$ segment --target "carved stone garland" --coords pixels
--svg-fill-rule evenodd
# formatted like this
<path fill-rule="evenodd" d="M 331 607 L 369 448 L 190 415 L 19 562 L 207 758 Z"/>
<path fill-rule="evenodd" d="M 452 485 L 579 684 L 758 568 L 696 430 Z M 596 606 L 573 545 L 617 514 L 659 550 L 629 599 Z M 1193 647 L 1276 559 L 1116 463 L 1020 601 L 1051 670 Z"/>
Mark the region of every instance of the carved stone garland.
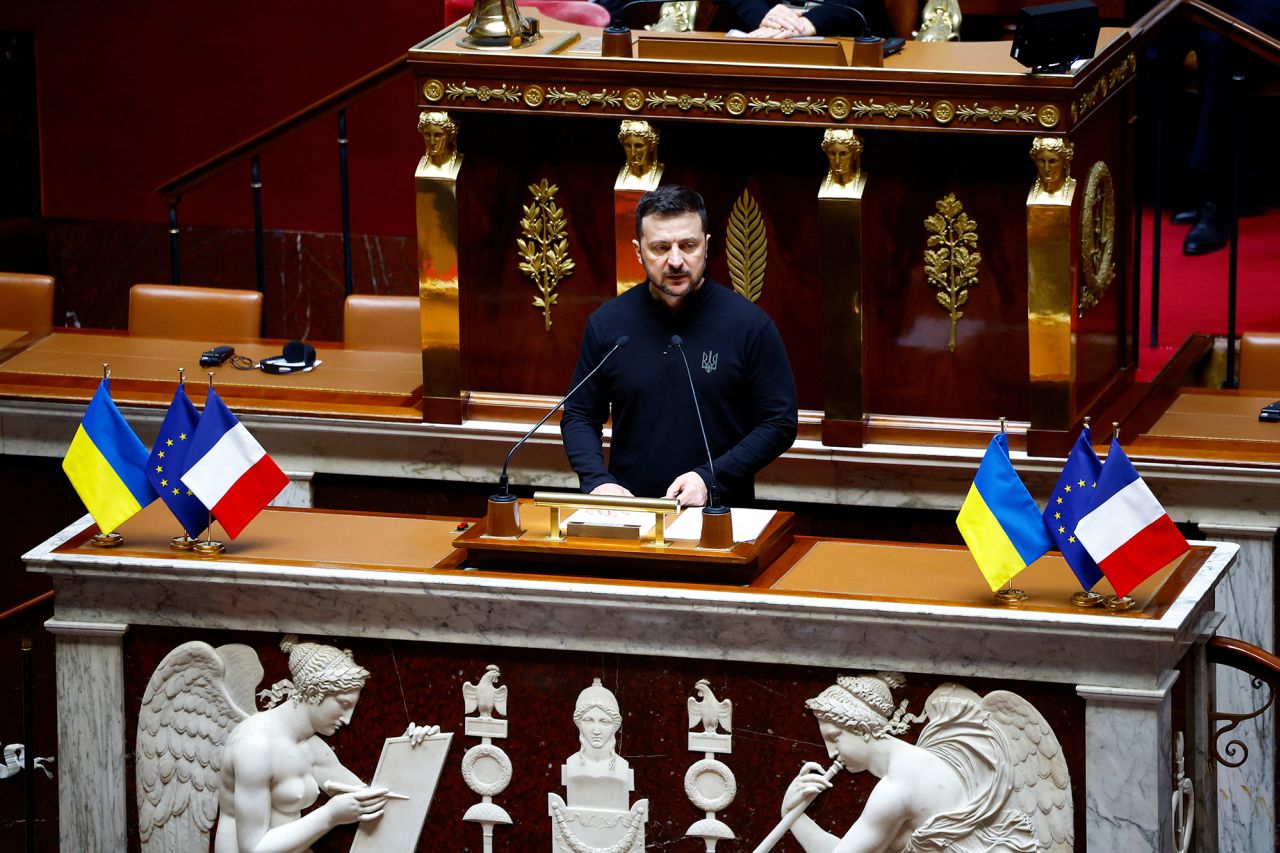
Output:
<path fill-rule="evenodd" d="M 508 687 L 496 685 L 501 673 L 497 666 L 489 664 L 477 684 L 465 683 L 462 689 L 466 714 L 477 713 L 465 718 L 465 735 L 481 737 L 481 743 L 468 749 L 461 762 L 461 773 L 468 787 L 483 798 L 482 802 L 472 805 L 463 816 L 463 820 L 483 824 L 483 853 L 493 853 L 493 827 L 498 824 L 509 825 L 513 822 L 506 810 L 492 802 L 492 797 L 502 793 L 508 786 L 512 777 L 512 764 L 505 752 L 491 743 L 493 738 L 507 738 L 508 720 L 494 719 L 493 712 L 507 715 L 506 702 Z"/>

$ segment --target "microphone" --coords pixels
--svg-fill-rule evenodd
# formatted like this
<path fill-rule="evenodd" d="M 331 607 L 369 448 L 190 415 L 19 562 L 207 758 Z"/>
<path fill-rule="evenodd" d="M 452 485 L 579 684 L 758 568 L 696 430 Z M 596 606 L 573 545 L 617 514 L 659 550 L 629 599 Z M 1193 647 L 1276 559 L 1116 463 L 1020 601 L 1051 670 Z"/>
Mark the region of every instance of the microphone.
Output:
<path fill-rule="evenodd" d="M 586 375 L 512 447 L 505 458 L 499 482 L 499 493 L 489 496 L 486 517 L 486 533 L 492 537 L 517 538 L 520 534 L 517 497 L 510 493 L 508 472 L 509 464 L 515 452 L 558 410 L 562 407 L 569 397 L 585 384 L 616 351 L 629 343 L 629 336 L 620 336 L 613 346 Z"/>
<path fill-rule="evenodd" d="M 708 486 L 708 502 L 702 511 L 702 532 L 699 544 L 701 548 L 720 550 L 729 550 L 734 546 L 730 508 L 720 505 L 719 495 L 713 460 L 690 368 L 682 346 L 683 342 L 679 335 L 672 335 L 671 344 L 679 351 L 689 383 L 700 430 L 707 456 L 711 480 Z"/>
<path fill-rule="evenodd" d="M 694 371 L 689 369 L 689 360 L 685 356 L 684 339 L 674 333 L 671 337 L 671 345 L 680 351 L 680 360 L 685 362 L 685 374 L 689 379 L 689 392 L 694 398 L 694 414 L 698 416 L 698 427 L 703 435 L 703 446 L 707 452 L 707 466 L 712 474 L 712 482 L 707 484 L 708 500 L 703 512 L 728 512 L 728 507 L 721 506 L 719 502 L 719 488 L 716 482 L 716 460 L 712 460 L 712 447 L 707 440 L 707 428 L 703 423 L 703 411 L 698 404 L 698 393 L 694 388 Z"/>

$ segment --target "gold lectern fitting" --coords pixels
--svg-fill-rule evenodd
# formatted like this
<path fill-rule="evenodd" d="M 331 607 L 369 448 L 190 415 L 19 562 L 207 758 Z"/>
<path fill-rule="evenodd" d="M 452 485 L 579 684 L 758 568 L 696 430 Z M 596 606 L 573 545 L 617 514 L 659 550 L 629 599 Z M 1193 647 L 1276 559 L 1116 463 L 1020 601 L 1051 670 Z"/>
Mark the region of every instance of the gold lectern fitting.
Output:
<path fill-rule="evenodd" d="M 698 0 L 674 0 L 661 4 L 658 20 L 654 24 L 645 25 L 644 30 L 655 32 L 690 32 L 694 30 L 694 24 L 696 20 L 699 6 Z"/>
<path fill-rule="evenodd" d="M 657 162 L 657 150 L 659 142 L 659 134 L 648 121 L 635 119 L 624 119 L 621 123 L 618 139 L 622 146 L 625 162 L 616 179 L 615 189 L 626 190 L 651 190 L 657 187 L 663 171 L 663 164 Z"/>
<path fill-rule="evenodd" d="M 726 256 L 730 273 L 730 281 L 735 291 L 754 302 L 758 301 L 762 293 L 767 265 L 767 236 L 760 209 L 746 189 L 734 204 L 729 220 L 726 239 Z"/>
<path fill-rule="evenodd" d="M 952 193 L 935 203 L 937 213 L 926 218 L 923 225 L 929 234 L 924 255 L 926 276 L 930 284 L 940 290 L 936 297 L 939 304 L 949 312 L 950 322 L 949 352 L 956 351 L 956 326 L 963 313 L 960 309 L 967 301 L 968 289 L 978 284 L 978 269 L 982 256 L 978 251 L 978 236 L 976 223 L 964 212 L 963 206 Z"/>
<path fill-rule="evenodd" d="M 844 128 L 831 128 L 824 132 L 821 147 L 828 161 L 829 169 L 819 191 L 819 198 L 854 197 L 860 198 L 865 181 L 861 168 L 860 158 L 864 143 L 852 129 Z"/>
<path fill-rule="evenodd" d="M 515 0 L 475 0 L 465 31 L 467 35 L 458 43 L 464 47 L 497 49 L 512 49 L 537 40 L 539 36 L 537 21 L 521 15 Z"/>
<path fill-rule="evenodd" d="M 546 331 L 550 331 L 552 323 L 551 308 L 557 301 L 557 288 L 562 279 L 572 274 L 575 266 L 567 251 L 567 221 L 565 213 L 553 200 L 559 189 L 544 178 L 537 184 L 531 184 L 528 188 L 533 196 L 533 204 L 523 206 L 523 216 L 520 224 L 524 238 L 517 238 L 517 245 L 521 259 L 518 269 L 533 281 L 539 292 L 532 302 L 534 307 L 542 309 Z"/>
<path fill-rule="evenodd" d="M 425 153 L 417 171 L 418 176 L 456 178 L 462 157 L 457 152 L 457 126 L 445 111 L 422 111 L 419 116 L 417 128 L 424 141 Z"/>
<path fill-rule="evenodd" d="M 939 42 L 960 40 L 959 32 L 962 20 L 961 8 L 958 0 L 928 0 L 921 13 L 921 27 L 919 31 L 912 34 L 915 40 L 923 42 Z"/>
<path fill-rule="evenodd" d="M 1097 161 L 1091 169 L 1085 189 L 1081 219 L 1081 259 L 1085 286 L 1080 289 L 1079 298 L 1080 311 L 1097 305 L 1115 277 L 1115 199 L 1113 183 L 1109 169 L 1103 161 Z"/>
<path fill-rule="evenodd" d="M 1037 176 L 1032 191 L 1033 201 L 1037 203 L 1052 202 L 1070 196 L 1065 190 L 1075 186 L 1076 180 L 1070 177 L 1070 168 L 1074 153 L 1074 144 L 1064 138 L 1058 137 L 1036 137 L 1031 144 L 1030 157 L 1037 169 Z"/>

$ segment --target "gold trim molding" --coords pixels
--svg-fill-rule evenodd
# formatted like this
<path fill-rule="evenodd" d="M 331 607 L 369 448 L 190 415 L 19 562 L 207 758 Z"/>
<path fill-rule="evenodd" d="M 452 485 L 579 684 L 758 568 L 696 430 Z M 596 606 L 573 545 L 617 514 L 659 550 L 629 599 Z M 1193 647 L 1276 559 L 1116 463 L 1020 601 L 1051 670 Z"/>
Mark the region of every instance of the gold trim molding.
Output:
<path fill-rule="evenodd" d="M 1130 52 L 1119 64 L 1103 73 L 1091 89 L 1071 104 L 1070 111 L 1073 123 L 1079 121 L 1101 102 L 1113 91 L 1135 74 L 1137 61 L 1134 53 Z"/>
<path fill-rule="evenodd" d="M 950 326 L 949 352 L 954 353 L 956 349 L 956 327 L 964 312 L 959 309 L 967 302 L 969 289 L 978 284 L 978 270 L 982 255 L 977 251 L 979 238 L 976 224 L 964 210 L 963 205 L 953 194 L 949 194 L 935 203 L 937 212 L 924 220 L 925 231 L 929 234 L 924 255 L 925 271 L 928 283 L 940 291 L 935 295 L 938 302 L 949 314 Z"/>
<path fill-rule="evenodd" d="M 762 293 L 767 265 L 767 235 L 760 208 L 745 188 L 742 194 L 735 202 L 729 218 L 726 239 L 726 258 L 730 273 L 730 281 L 735 291 L 754 302 L 758 301 Z"/>
<path fill-rule="evenodd" d="M 473 100 L 481 104 L 500 106 L 523 103 L 527 109 L 541 109 L 544 105 L 606 111 L 625 111 L 631 114 L 672 110 L 683 112 L 726 113 L 732 117 L 780 114 L 784 117 L 829 117 L 839 122 L 848 119 L 898 121 L 932 121 L 941 126 L 953 121 L 1037 124 L 1046 129 L 1058 126 L 1063 112 L 1055 105 L 954 104 L 949 100 L 900 102 L 869 97 L 852 100 L 844 96 L 826 97 L 734 92 L 718 94 L 635 88 L 590 90 L 561 85 L 529 84 L 522 88 L 512 85 L 474 85 L 429 79 L 421 84 L 421 93 L 428 102 Z M 1073 118 L 1078 106 L 1072 105 Z M 1098 83 L 1106 86 L 1106 78 Z"/>
<path fill-rule="evenodd" d="M 567 219 L 564 210 L 553 201 L 560 188 L 543 178 L 538 184 L 530 184 L 528 188 L 533 197 L 533 204 L 523 205 L 523 215 L 520 224 L 524 238 L 517 238 L 517 246 L 521 259 L 518 269 L 532 280 L 540 294 L 533 299 L 532 306 L 543 310 L 545 331 L 550 332 L 552 324 L 551 309 L 558 299 L 557 290 L 561 280 L 574 272 L 575 263 L 568 254 Z"/>
<path fill-rule="evenodd" d="M 1081 263 L 1084 281 L 1078 296 L 1080 313 L 1097 305 L 1115 278 L 1115 200 L 1114 187 L 1110 171 L 1103 161 L 1098 161 L 1091 168 L 1085 189 L 1081 217 Z"/>

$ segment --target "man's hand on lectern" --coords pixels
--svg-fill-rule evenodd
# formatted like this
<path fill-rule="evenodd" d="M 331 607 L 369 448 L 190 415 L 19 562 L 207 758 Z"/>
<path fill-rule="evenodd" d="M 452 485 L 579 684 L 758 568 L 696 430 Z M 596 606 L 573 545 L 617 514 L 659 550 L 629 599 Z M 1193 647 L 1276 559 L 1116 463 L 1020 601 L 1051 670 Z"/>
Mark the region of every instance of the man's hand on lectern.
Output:
<path fill-rule="evenodd" d="M 787 38 L 799 36 L 811 36 L 816 34 L 816 30 L 812 22 L 795 7 L 780 3 L 772 7 L 762 19 L 758 29 L 748 34 L 749 37 L 760 38 Z"/>
<path fill-rule="evenodd" d="M 619 484 L 610 482 L 601 484 L 592 490 L 590 494 L 597 495 L 605 495 L 614 496 L 633 497 L 633 494 L 627 489 Z"/>
<path fill-rule="evenodd" d="M 698 473 L 692 471 L 681 475 L 670 485 L 665 495 L 666 498 L 676 498 L 682 508 L 694 506 L 705 506 L 708 499 L 708 492 L 704 481 Z"/>

